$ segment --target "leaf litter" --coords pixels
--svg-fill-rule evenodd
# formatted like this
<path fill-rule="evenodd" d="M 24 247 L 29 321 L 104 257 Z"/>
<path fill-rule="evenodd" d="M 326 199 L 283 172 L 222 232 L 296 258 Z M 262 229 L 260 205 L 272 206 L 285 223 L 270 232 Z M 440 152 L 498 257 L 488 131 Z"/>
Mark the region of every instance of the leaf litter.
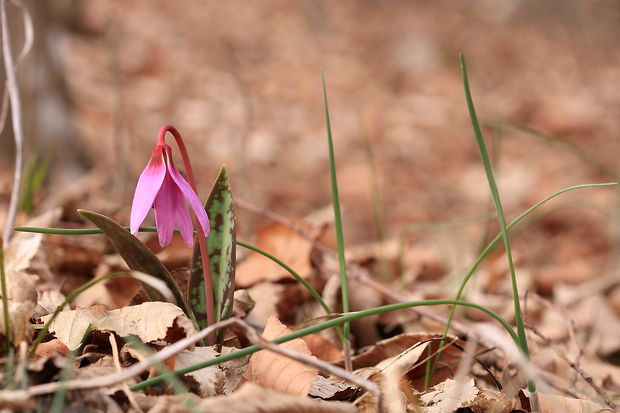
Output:
<path fill-rule="evenodd" d="M 260 24 L 240 24 L 249 30 L 224 40 L 226 47 L 209 39 L 209 59 L 194 52 L 206 39 L 192 30 L 206 11 L 195 5 L 164 12 L 151 11 L 147 25 L 141 6 L 115 14 L 117 29 L 134 37 L 139 46 L 118 47 L 120 70 L 133 81 L 123 81 L 123 98 L 134 106 L 127 114 L 136 147 L 144 144 L 143 130 L 148 130 L 154 108 L 171 116 L 181 112 L 197 136 L 227 136 L 237 128 L 244 87 L 254 100 L 248 168 L 255 186 L 243 195 L 294 218 L 327 202 L 319 185 L 307 185 L 303 178 L 318 179 L 324 161 L 315 153 L 317 129 L 313 111 L 296 103 L 313 99 L 317 86 L 302 79 L 316 75 L 313 62 L 285 72 L 279 82 L 265 83 L 291 52 L 278 38 L 304 45 L 306 64 L 324 55 L 334 65 L 329 78 L 338 85 L 334 94 L 351 91 L 369 120 L 371 133 L 381 134 L 378 154 L 380 179 L 390 183 L 383 192 L 388 227 L 395 228 L 414 222 L 473 216 L 483 211 L 488 197 L 464 142 L 458 86 L 451 82 L 453 66 L 442 64 L 445 52 L 455 47 L 444 39 L 461 38 L 465 11 L 445 5 L 414 10 L 394 3 L 390 11 L 367 5 L 340 5 L 298 12 L 278 4 L 279 13 L 260 13 L 261 17 L 281 28 L 282 32 L 262 33 Z M 534 363 L 541 371 L 540 411 L 605 411 L 602 399 L 619 394 L 618 341 L 620 291 L 610 249 L 615 231 L 598 212 L 579 208 L 587 196 L 568 197 L 567 210 L 542 210 L 531 226 L 514 237 L 519 280 L 542 297 L 524 296 Z M 365 182 L 361 182 L 353 114 L 343 111 L 343 148 L 352 156 L 342 159 L 341 183 L 348 239 L 361 247 L 347 254 L 351 264 L 368 272 L 407 299 L 450 297 L 480 241 L 479 227 L 411 231 L 403 238 L 392 233 L 385 242 L 371 242 L 374 234 Z M 479 363 L 474 363 L 467 378 L 453 378 L 463 351 L 447 346 L 431 387 L 423 390 L 424 355 L 408 349 L 436 348 L 435 344 L 418 345 L 441 331 L 441 326 L 418 313 L 402 312 L 376 317 L 354 332 L 354 371 L 389 387 L 386 406 L 413 411 L 438 411 L 456 408 L 484 411 L 484 404 L 475 400 L 498 392 L 496 385 Z M 122 353 L 130 348 L 122 338 L 132 334 L 156 351 L 193 332 L 186 317 L 162 303 L 146 303 L 135 282 L 113 280 L 77 301 L 38 349 L 37 376 L 48 382 L 57 382 L 69 344 L 82 356 L 74 371 L 96 376 L 114 370 L 106 335 L 118 334 Z M 89 41 L 109 36 L 107 18 L 117 5 L 92 5 L 81 11 L 85 17 L 67 37 L 71 56 L 65 57 L 82 143 L 103 168 L 82 183 L 52 195 L 63 208 L 61 223 L 56 217 L 38 226 L 82 225 L 75 210 L 78 205 L 126 219 L 128 214 L 111 201 L 118 188 L 109 183 L 113 151 L 101 151 L 101 135 L 113 136 L 110 105 L 116 89 L 107 83 L 110 45 Z M 34 330 L 76 285 L 125 266 L 101 237 L 86 238 L 31 235 L 13 237 L 16 247 L 7 251 L 10 311 L 15 343 L 31 341 Z M 612 162 L 617 155 L 606 138 L 618 126 L 576 86 L 571 66 L 563 63 L 536 68 L 554 94 L 536 94 L 509 102 L 514 84 L 498 81 L 502 58 L 481 82 L 490 97 L 479 100 L 506 112 L 509 120 L 528 123 L 576 142 L 580 139 L 603 159 Z M 326 399 L 344 399 L 347 403 L 321 402 L 306 397 L 290 396 L 249 383 L 236 388 L 250 362 L 244 357 L 234 367 L 186 374 L 182 379 L 194 396 L 188 396 L 204 411 L 357 411 L 351 401 L 370 398 L 362 389 L 320 371 L 307 393 Z M 499 179 L 512 212 L 567 182 L 594 181 L 593 173 L 567 154 L 506 134 Z M 294 332 L 297 323 L 325 315 L 282 269 L 253 253 L 238 263 L 237 285 L 247 285 L 247 296 L 238 301 L 252 309 L 246 319 L 261 330 L 275 316 Z M 338 286 L 332 279 L 337 265 L 291 229 L 263 218 L 243 216 L 244 236 L 283 260 L 309 280 L 337 312 L 340 304 Z M 508 64 L 530 71 L 522 62 L 566 46 L 559 40 L 550 43 L 505 14 L 501 22 L 474 7 L 468 27 L 484 26 L 495 35 L 479 37 L 495 46 L 491 50 L 511 50 Z M 511 319 L 503 256 L 498 252 L 482 265 L 466 295 Z M 153 80 L 153 66 L 163 73 L 186 73 L 187 78 L 170 80 L 200 84 L 207 96 L 183 98 L 166 109 L 157 96 L 163 91 Z M 504 349 L 480 346 L 474 352 L 506 388 L 522 386 L 519 368 Z M 127 411 L 132 408 L 122 395 L 69 391 L 67 407 L 97 411 Z M 136 401 L 144 411 L 189 411 L 187 401 L 159 387 L 152 395 L 136 390 Z M 338 364 L 341 352 L 335 334 L 322 333 L 306 340 L 305 354 Z M 251 10 L 274 7 L 272 3 L 251 6 L 232 3 L 212 12 L 212 22 L 253 21 Z M 188 25 L 187 48 L 157 34 L 150 19 Z M 172 369 L 213 357 L 214 350 L 198 347 L 178 353 L 167 365 Z M 191 75 L 180 66 L 158 65 L 160 49 L 169 49 L 205 72 Z M 187 271 L 190 255 L 170 248 L 158 254 L 170 271 Z M 387 297 L 355 287 L 351 297 L 364 309 L 391 301 Z M 457 316 L 473 331 L 488 318 L 464 309 Z M 376 70 L 373 42 L 383 43 L 381 63 L 399 66 L 399 72 Z M 591 194 L 592 205 L 606 212 L 618 201 L 610 195 Z M 236 152 L 223 145 L 215 145 L 213 158 L 235 164 Z M 282 390 L 291 379 L 286 367 L 279 376 L 267 374 L 267 384 Z M 304 32 L 326 30 L 338 40 L 331 47 Z M 496 411 L 529 410 L 504 389 L 509 405 Z M 270 50 L 277 59 L 254 59 L 247 50 Z M 413 27 L 440 35 L 422 39 L 403 28 Z M 373 24 L 389 15 L 393 34 Z M 231 344 L 240 348 L 247 344 L 230 333 Z M 368 22 L 372 36 L 351 22 Z M 427 27 L 441 16 L 452 24 Z M 147 304 L 158 306 L 150 311 L 132 309 Z M 370 69 L 376 81 L 358 83 L 367 76 Z M 327 235 L 313 238 L 331 246 Z M 277 156 L 279 147 L 287 147 L 287 156 Z M 436 139 L 430 144 L 424 139 L 411 139 L 411 135 Z M 403 158 L 413 165 L 403 174 Z M 240 57 L 231 71 L 230 55 Z M 218 98 L 222 93 L 229 98 L 223 106 Z M 530 161 L 543 153 L 546 162 Z M 364 45 L 342 52 L 351 43 Z M 430 55 L 425 67 L 419 55 Z M 136 362 L 130 356 L 123 369 Z M 527 43 L 525 56 L 517 49 Z M 425 113 L 422 120 L 410 113 Z M 445 316 L 443 308 L 431 309 Z"/>

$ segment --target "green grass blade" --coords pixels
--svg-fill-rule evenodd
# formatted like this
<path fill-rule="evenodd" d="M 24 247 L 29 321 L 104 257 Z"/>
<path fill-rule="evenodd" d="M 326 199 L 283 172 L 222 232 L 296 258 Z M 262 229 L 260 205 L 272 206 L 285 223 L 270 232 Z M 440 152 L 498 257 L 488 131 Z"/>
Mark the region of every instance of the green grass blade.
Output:
<path fill-rule="evenodd" d="M 50 410 L 50 413 L 61 413 L 64 411 L 64 407 L 66 398 L 67 388 L 61 388 L 54 393 L 54 394 Z M 61 372 L 60 382 L 65 382 L 69 380 L 73 369 L 73 363 L 75 358 L 75 354 L 71 351 L 67 356 L 65 360 L 66 363 Z"/>
<path fill-rule="evenodd" d="M 207 239 L 208 250 L 213 290 L 215 311 L 215 322 L 221 321 L 229 317 L 232 309 L 235 273 L 236 253 L 236 232 L 234 204 L 228 172 L 225 167 L 222 167 L 209 195 L 205 206 L 211 225 L 211 230 Z M 201 329 L 207 327 L 207 312 L 212 310 L 206 308 L 204 281 L 201 255 L 199 246 L 196 241 L 193 255 L 188 288 L 188 300 Z"/>
<path fill-rule="evenodd" d="M 324 73 L 322 73 L 322 81 L 324 104 L 329 152 L 330 172 L 331 187 L 334 215 L 338 251 L 341 286 L 343 312 L 350 312 L 350 307 L 348 289 L 348 282 L 346 266 L 346 260 L 344 248 L 344 240 L 338 186 L 336 172 L 336 167 L 329 110 L 328 103 L 325 79 Z M 350 326 L 347 322 L 344 326 L 344 335 L 348 340 L 350 333 Z"/>
<path fill-rule="evenodd" d="M 184 383 L 176 375 L 170 374 L 171 372 L 164 363 L 158 362 L 153 365 L 159 375 L 165 375 L 166 379 L 165 380 L 174 393 L 178 395 L 191 413 L 201 413 L 202 411 L 192 398 L 190 398 L 190 392 Z M 149 347 L 133 336 L 129 336 L 125 339 L 144 355 L 148 357 L 154 354 L 153 349 Z"/>
<path fill-rule="evenodd" d="M 499 322 L 512 338 L 516 345 L 519 345 L 519 339 L 508 322 L 498 314 L 491 310 L 481 305 L 469 302 L 452 300 L 429 300 L 409 302 L 392 304 L 347 314 L 294 332 L 290 334 L 274 339 L 273 342 L 279 344 L 286 342 L 359 319 L 370 316 L 407 308 L 423 306 L 450 305 L 460 305 L 478 309 L 486 313 Z M 173 375 L 177 376 L 231 360 L 251 354 L 261 350 L 260 346 L 253 345 L 231 353 L 171 372 L 139 383 L 130 387 L 132 391 L 140 390 L 163 381 L 167 379 L 169 375 Z"/>
<path fill-rule="evenodd" d="M 528 357 L 529 353 L 523 322 L 516 277 L 509 240 L 507 227 L 499 193 L 494 177 L 490 160 L 476 114 L 469 84 L 467 70 L 464 55 L 460 54 L 460 59 L 465 95 L 474 133 L 489 185 L 496 208 L 509 267 L 515 312 L 515 321 L 520 342 L 520 346 L 523 353 Z"/>

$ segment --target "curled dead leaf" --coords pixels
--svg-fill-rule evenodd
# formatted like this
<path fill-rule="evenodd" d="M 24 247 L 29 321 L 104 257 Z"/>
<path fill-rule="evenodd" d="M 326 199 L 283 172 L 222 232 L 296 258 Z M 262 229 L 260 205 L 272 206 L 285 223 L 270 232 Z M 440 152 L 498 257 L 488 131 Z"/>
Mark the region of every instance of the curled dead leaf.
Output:
<path fill-rule="evenodd" d="M 71 350 L 77 349 L 81 345 L 84 335 L 91 329 L 112 331 L 122 337 L 132 335 L 136 336 L 144 343 L 165 345 L 196 332 L 192 323 L 182 310 L 173 304 L 162 302 L 147 302 L 139 305 L 108 311 L 102 306 L 96 306 L 84 309 L 61 312 L 51 325 L 49 331 L 53 334 Z M 46 322 L 52 316 L 45 316 L 42 320 Z"/>

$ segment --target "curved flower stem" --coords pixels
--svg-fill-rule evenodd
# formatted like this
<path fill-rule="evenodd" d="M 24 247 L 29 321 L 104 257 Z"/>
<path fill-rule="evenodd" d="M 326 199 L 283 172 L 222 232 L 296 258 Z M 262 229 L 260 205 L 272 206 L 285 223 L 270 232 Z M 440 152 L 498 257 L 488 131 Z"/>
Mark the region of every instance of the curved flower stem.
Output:
<path fill-rule="evenodd" d="M 203 231 L 197 230 L 196 232 L 201 256 L 207 313 L 207 324 L 211 325 L 215 323 L 215 311 L 214 298 L 209 259 L 207 241 Z M 186 147 L 179 131 L 171 125 L 163 125 L 159 132 L 158 139 L 158 144 L 164 144 L 166 132 L 170 132 L 174 138 L 180 151 L 189 183 L 195 193 L 197 189 L 191 165 Z M 211 334 L 207 339 L 208 344 L 211 345 L 215 343 L 215 335 Z M 200 228 L 193 213 L 192 214 L 195 228 Z"/>

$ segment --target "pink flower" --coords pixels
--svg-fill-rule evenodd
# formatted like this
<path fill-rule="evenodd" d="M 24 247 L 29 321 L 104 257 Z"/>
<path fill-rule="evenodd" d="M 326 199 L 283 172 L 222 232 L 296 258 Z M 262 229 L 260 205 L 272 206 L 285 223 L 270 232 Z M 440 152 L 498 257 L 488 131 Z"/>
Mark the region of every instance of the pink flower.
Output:
<path fill-rule="evenodd" d="M 158 144 L 154 149 L 150 160 L 139 178 L 132 203 L 130 223 L 131 233 L 135 235 L 152 206 L 154 211 L 159 242 L 162 247 L 168 245 L 171 241 L 175 225 L 179 228 L 181 234 L 188 247 L 193 245 L 193 226 L 186 199 L 191 206 L 198 221 L 206 237 L 211 229 L 206 211 L 196 193 L 175 167 L 172 158 L 170 145 L 164 144 Z"/>

